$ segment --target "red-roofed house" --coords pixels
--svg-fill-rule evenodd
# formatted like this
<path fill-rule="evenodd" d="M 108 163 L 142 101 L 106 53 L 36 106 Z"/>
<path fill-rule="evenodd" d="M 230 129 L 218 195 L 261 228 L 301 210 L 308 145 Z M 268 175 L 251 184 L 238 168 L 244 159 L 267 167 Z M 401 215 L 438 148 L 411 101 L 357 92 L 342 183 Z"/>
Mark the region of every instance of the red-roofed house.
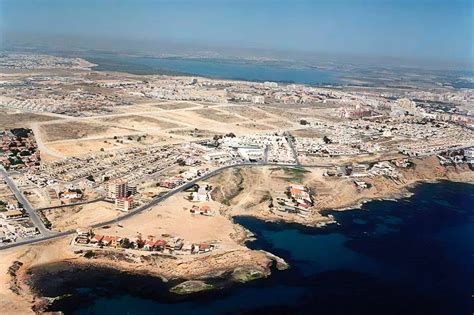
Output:
<path fill-rule="evenodd" d="M 145 243 L 143 248 L 150 251 L 157 250 L 161 251 L 165 248 L 166 244 L 166 241 L 162 240 L 155 240 L 157 241 L 151 240 L 147 240 Z"/>
<path fill-rule="evenodd" d="M 97 234 L 96 234 L 91 238 L 90 243 L 93 244 L 97 244 L 102 241 L 102 240 L 104 237 L 104 236 Z"/>
<path fill-rule="evenodd" d="M 214 250 L 214 245 L 206 243 L 200 243 L 198 244 L 193 244 L 191 248 L 191 252 L 194 253 L 203 253 L 210 252 L 213 248 Z"/>
<path fill-rule="evenodd" d="M 204 205 L 200 207 L 196 205 L 194 205 L 190 210 L 191 213 L 199 214 L 203 215 L 207 215 L 210 216 L 211 214 L 211 209 L 209 205 Z"/>
<path fill-rule="evenodd" d="M 122 240 L 120 237 L 116 236 L 107 236 L 107 235 L 103 237 L 102 241 L 101 241 L 104 246 L 108 246 L 117 247 L 117 245 L 119 245 Z"/>

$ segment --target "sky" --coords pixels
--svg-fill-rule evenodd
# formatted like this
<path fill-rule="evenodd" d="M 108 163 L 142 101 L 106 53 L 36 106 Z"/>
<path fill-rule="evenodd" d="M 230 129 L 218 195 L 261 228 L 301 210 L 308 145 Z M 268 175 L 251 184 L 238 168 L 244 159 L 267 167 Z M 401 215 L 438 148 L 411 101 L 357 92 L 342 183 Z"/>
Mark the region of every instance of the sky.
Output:
<path fill-rule="evenodd" d="M 0 45 L 5 45 L 11 39 L 29 35 L 93 38 L 97 39 L 136 40 L 183 43 L 190 45 L 218 46 L 299 51 L 335 54 L 377 56 L 448 61 L 469 65 L 474 64 L 474 0 L 312 0 L 87 0 L 0 0 Z"/>

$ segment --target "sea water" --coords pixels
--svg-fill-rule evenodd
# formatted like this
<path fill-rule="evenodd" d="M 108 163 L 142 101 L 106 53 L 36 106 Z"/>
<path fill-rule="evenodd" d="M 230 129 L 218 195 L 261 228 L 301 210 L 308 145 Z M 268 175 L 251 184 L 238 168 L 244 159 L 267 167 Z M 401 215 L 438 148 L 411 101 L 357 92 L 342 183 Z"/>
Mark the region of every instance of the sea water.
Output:
<path fill-rule="evenodd" d="M 248 243 L 248 247 L 269 251 L 283 258 L 290 264 L 290 269 L 283 271 L 273 270 L 272 275 L 267 278 L 195 295 L 181 297 L 170 295 L 157 279 L 117 273 L 107 279 L 107 274 L 98 276 L 91 273 L 88 280 L 74 281 L 60 293 L 71 293 L 72 296 L 52 305 L 50 310 L 61 310 L 68 314 L 315 314 L 471 314 L 473 310 L 474 272 L 474 185 L 461 183 L 443 182 L 434 184 L 422 184 L 413 189 L 414 196 L 396 201 L 374 201 L 364 204 L 360 209 L 341 212 L 329 211 L 340 224 L 321 228 L 302 227 L 296 224 L 266 223 L 253 218 L 240 217 L 235 220 L 256 234 L 256 241 Z"/>

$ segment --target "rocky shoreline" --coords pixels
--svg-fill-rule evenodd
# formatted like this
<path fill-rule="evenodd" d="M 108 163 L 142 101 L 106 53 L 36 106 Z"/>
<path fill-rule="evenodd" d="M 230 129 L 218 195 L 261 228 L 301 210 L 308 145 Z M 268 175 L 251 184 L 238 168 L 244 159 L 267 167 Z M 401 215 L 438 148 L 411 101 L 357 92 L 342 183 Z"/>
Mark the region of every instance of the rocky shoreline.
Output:
<path fill-rule="evenodd" d="M 69 296 L 67 292 L 56 292 L 60 295 L 55 298 L 44 298 L 42 311 L 50 311 L 63 310 L 68 313 L 67 307 L 77 307 L 77 303 L 84 303 L 78 308 L 83 309 L 93 300 L 103 297 L 114 300 L 114 293 L 118 296 L 131 295 L 140 298 L 149 298 L 159 303 L 164 304 L 174 303 L 179 304 L 183 301 L 194 303 L 206 303 L 206 301 L 216 300 L 216 297 L 226 296 L 239 289 L 240 283 L 268 276 L 260 274 L 258 270 L 237 267 L 231 272 L 225 272 L 221 270 L 191 280 L 179 279 L 170 279 L 166 283 L 146 273 L 135 274 L 129 271 L 121 272 L 113 268 L 109 269 L 93 268 L 83 266 L 83 272 L 87 272 L 88 277 L 95 278 L 91 285 L 95 296 L 88 300 L 87 292 L 84 296 L 75 292 L 73 296 Z M 81 285 L 79 286 L 69 282 L 67 287 L 79 287 L 87 289 L 81 276 L 74 268 L 77 262 L 72 261 L 64 269 L 69 271 L 65 274 L 58 274 L 58 278 L 69 278 L 69 273 L 73 273 Z M 275 257 L 270 268 L 272 273 L 278 269 L 283 269 L 284 265 L 278 266 L 278 257 Z M 116 282 L 123 284 L 112 288 L 107 286 Z M 52 277 L 50 273 L 42 276 L 47 281 Z M 258 252 L 271 256 L 273 254 L 259 250 Z M 40 276 L 39 272 L 32 271 L 32 275 Z M 34 310 L 39 310 L 40 303 L 37 299 L 38 305 Z M 157 291 L 150 290 L 149 287 L 157 289 Z M 245 220 L 241 223 L 246 226 Z M 283 225 L 279 228 L 284 229 Z M 263 282 L 262 286 L 267 285 Z M 102 281 L 99 279 L 107 279 Z M 54 284 L 47 284 L 53 286 Z"/>
<path fill-rule="evenodd" d="M 41 312 L 47 310 L 60 310 L 63 304 L 73 292 L 68 292 L 68 287 L 84 287 L 84 285 L 73 286 L 74 282 L 83 284 L 92 281 L 90 286 L 100 284 L 111 285 L 111 279 L 126 279 L 127 286 L 112 286 L 112 292 L 120 293 L 127 292 L 140 295 L 171 300 L 204 295 L 208 292 L 261 278 L 268 277 L 273 270 L 283 270 L 290 267 L 283 259 L 265 251 L 248 249 L 244 243 L 254 240 L 255 236 L 251 231 L 244 229 L 246 235 L 239 238 L 240 248 L 232 251 L 224 251 L 187 259 L 161 260 L 153 266 L 146 263 L 138 266 L 134 263 L 100 258 L 89 259 L 75 255 L 62 249 L 58 250 L 61 254 L 53 259 L 37 262 L 41 252 L 47 244 L 33 246 L 15 259 L 14 274 L 10 274 L 10 284 L 16 284 L 10 293 L 30 302 L 32 312 Z M 362 198 L 348 207 L 341 207 L 333 211 L 342 211 L 354 209 L 368 201 L 406 198 L 412 195 L 410 189 L 424 182 L 452 181 L 473 182 L 471 174 L 456 173 L 442 178 L 429 178 L 413 179 L 403 185 L 398 186 L 398 191 L 374 198 Z M 255 214 L 250 216 L 261 220 L 276 221 L 292 224 L 301 224 L 297 222 L 288 222 Z M 147 289 L 134 283 L 149 283 L 153 290 Z M 68 248 L 69 242 L 62 238 L 63 247 Z"/>
<path fill-rule="evenodd" d="M 151 272 L 140 270 L 123 269 L 106 265 L 102 262 L 95 262 L 90 264 L 78 261 L 62 261 L 34 267 L 27 270 L 25 278 L 21 280 L 29 289 L 34 301 L 32 308 L 35 312 L 55 311 L 60 309 L 61 305 L 70 298 L 80 296 L 79 301 L 87 300 L 81 293 L 76 290 L 71 291 L 71 288 L 97 288 L 107 295 L 127 293 L 142 297 L 156 298 L 171 301 L 179 299 L 184 296 L 205 294 L 208 290 L 217 290 L 231 287 L 238 283 L 243 283 L 254 280 L 267 277 L 271 274 L 271 269 L 283 270 L 289 267 L 283 259 L 265 251 L 259 251 L 267 256 L 270 262 L 266 267 L 246 265 L 232 269 L 224 268 L 205 274 L 198 275 L 191 279 L 185 278 L 170 278 Z"/>

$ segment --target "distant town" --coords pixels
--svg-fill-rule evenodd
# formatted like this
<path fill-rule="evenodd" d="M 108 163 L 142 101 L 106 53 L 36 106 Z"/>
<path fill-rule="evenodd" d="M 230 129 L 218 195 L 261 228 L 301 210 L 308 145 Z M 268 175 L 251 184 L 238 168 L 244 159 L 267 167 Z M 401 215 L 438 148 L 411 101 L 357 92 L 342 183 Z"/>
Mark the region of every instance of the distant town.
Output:
<path fill-rule="evenodd" d="M 341 226 L 337 212 L 357 208 L 372 200 L 409 198 L 413 186 L 423 182 L 449 181 L 474 183 L 474 90 L 458 88 L 441 83 L 419 84 L 417 80 L 404 84 L 391 77 L 398 87 L 360 83 L 356 79 L 345 85 L 312 86 L 300 84 L 213 79 L 194 76 L 147 75 L 95 70 L 96 65 L 84 59 L 35 54 L 1 53 L 0 58 L 0 253 L 5 253 L 3 282 L 10 288 L 0 292 L 14 302 L 21 294 L 28 307 L 43 311 L 55 299 L 41 297 L 29 287 L 39 268 L 65 264 L 88 270 L 91 266 L 159 277 L 172 283 L 171 293 L 188 294 L 215 288 L 207 279 L 226 279 L 240 283 L 268 276 L 272 271 L 290 268 L 286 261 L 272 253 L 247 246 L 256 236 L 238 221 L 249 217 L 270 222 L 289 223 L 325 231 Z M 306 246 L 288 238 L 288 246 Z"/>
<path fill-rule="evenodd" d="M 103 222 L 92 220 L 84 226 L 86 232 L 77 232 L 75 246 L 121 246 L 158 250 L 169 249 L 170 253 L 185 248 L 193 253 L 218 247 L 217 242 L 193 240 L 145 238 L 131 235 L 109 237 L 87 229 L 109 225 L 154 206 L 175 193 L 186 191 L 192 204 L 188 213 L 209 216 L 219 215 L 219 209 L 210 207 L 214 188 L 201 182 L 228 169 L 246 167 L 319 168 L 325 177 L 348 178 L 360 190 L 371 189 L 370 178 L 382 177 L 403 182 L 402 171 L 414 165 L 413 160 L 432 156 L 437 158 L 440 167 L 454 167 L 464 165 L 472 170 L 474 161 L 474 111 L 470 106 L 474 101 L 474 92 L 468 89 L 410 90 L 389 91 L 366 88 L 318 88 L 294 84 L 260 83 L 187 77 L 143 76 L 93 71 L 93 64 L 84 60 L 42 55 L 2 54 L 0 58 L 0 67 L 16 71 L 2 76 L 0 83 L 0 107 L 5 113 L 3 126 L 12 126 L 1 131 L 0 163 L 5 180 L 1 186 L 0 205 L 0 248 L 73 233 L 76 224 L 58 228 L 56 210 L 98 204 L 106 207 L 108 214 Z M 269 193 L 270 207 L 287 219 L 292 216 L 311 222 L 324 207 L 312 198 L 320 191 L 291 182 L 285 191 Z M 319 225 L 333 222 L 332 217 L 317 221 Z M 46 69 L 47 74 L 31 72 Z M 79 148 L 70 152 L 70 146 Z"/>

